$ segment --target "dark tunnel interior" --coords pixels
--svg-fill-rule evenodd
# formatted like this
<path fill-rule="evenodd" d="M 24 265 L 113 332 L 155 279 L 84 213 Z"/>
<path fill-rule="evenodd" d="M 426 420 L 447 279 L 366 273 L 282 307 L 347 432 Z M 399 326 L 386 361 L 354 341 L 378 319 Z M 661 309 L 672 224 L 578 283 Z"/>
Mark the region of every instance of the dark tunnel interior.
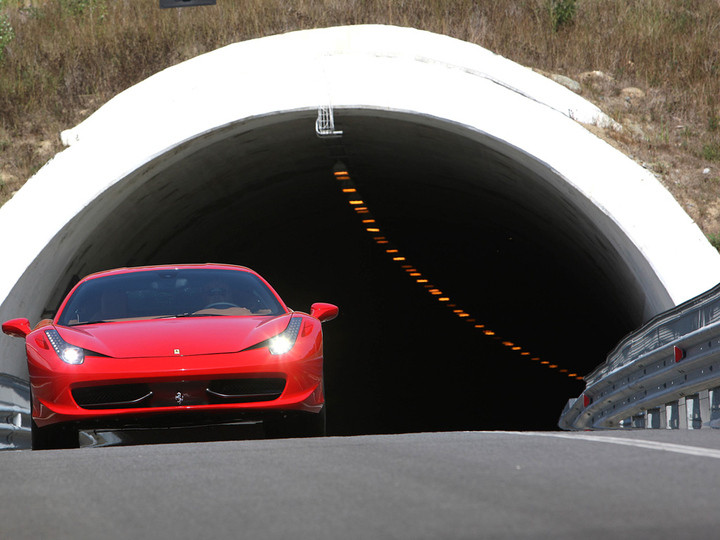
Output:
<path fill-rule="evenodd" d="M 159 172 L 120 202 L 82 248 L 82 274 L 104 268 L 158 263 L 223 262 L 246 265 L 263 274 L 291 308 L 306 311 L 315 300 L 340 305 L 340 316 L 325 327 L 325 369 L 329 435 L 458 430 L 554 430 L 565 401 L 582 393 L 584 383 L 568 374 L 584 375 L 596 367 L 623 336 L 641 323 L 626 268 L 598 265 L 585 238 L 598 236 L 592 224 L 527 167 L 463 134 L 400 116 L 379 118 L 366 113 L 342 115 L 343 139 L 327 142 L 315 136 L 313 118 L 305 114 L 222 138 Z M 441 303 L 385 252 L 361 222 L 332 172 L 340 160 L 381 230 L 411 265 L 452 300 Z M 454 304 L 470 315 L 463 320 L 447 304 Z M 503 341 L 514 342 L 530 355 L 511 350 Z M 497 333 L 487 337 L 477 323 Z"/>

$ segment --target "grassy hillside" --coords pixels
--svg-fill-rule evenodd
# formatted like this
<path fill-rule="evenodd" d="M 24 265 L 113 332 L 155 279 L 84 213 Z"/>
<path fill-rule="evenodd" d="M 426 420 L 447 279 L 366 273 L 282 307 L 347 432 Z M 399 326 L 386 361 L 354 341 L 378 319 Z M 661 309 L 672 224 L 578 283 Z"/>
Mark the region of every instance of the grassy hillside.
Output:
<path fill-rule="evenodd" d="M 546 73 L 564 75 L 582 83 L 581 94 L 598 105 L 625 127 L 621 133 L 597 133 L 654 171 L 709 237 L 720 239 L 720 7 L 718 0 L 217 0 L 217 6 L 160 10 L 158 0 L 0 0 L 0 205 L 60 148 L 59 132 L 80 122 L 115 94 L 166 67 L 230 43 L 293 30 L 340 25 L 377 23 L 416 27 L 476 43 L 520 63 Z"/>

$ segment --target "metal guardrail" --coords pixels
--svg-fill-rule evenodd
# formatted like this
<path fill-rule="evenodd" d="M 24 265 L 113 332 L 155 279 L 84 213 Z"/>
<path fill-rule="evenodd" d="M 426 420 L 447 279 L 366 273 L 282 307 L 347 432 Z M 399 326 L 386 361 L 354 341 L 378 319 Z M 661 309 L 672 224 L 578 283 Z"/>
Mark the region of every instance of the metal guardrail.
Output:
<path fill-rule="evenodd" d="M 6 374 L 0 373 L 0 450 L 30 448 L 31 444 L 30 415 L 30 392 L 28 382 L 16 377 Z"/>
<path fill-rule="evenodd" d="M 683 428 L 720 427 L 720 284 L 705 293 L 655 317 L 639 329 L 626 336 L 608 356 L 606 362 L 585 377 L 586 389 L 579 398 L 569 400 L 559 420 L 559 427 L 569 430 L 615 428 Z"/>

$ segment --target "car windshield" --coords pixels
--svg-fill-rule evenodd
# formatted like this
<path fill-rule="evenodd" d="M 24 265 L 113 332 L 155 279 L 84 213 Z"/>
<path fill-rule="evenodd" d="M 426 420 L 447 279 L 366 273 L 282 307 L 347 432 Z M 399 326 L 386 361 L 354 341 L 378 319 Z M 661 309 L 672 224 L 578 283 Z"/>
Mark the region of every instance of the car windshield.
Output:
<path fill-rule="evenodd" d="M 233 316 L 266 315 L 270 316 L 285 313 L 284 309 L 271 290 L 255 275 L 246 271 L 221 269 L 170 269 L 131 272 L 94 278 L 82 283 L 72 294 L 58 318 L 58 324 L 68 326 L 122 320 L 177 317 L 228 315 Z"/>

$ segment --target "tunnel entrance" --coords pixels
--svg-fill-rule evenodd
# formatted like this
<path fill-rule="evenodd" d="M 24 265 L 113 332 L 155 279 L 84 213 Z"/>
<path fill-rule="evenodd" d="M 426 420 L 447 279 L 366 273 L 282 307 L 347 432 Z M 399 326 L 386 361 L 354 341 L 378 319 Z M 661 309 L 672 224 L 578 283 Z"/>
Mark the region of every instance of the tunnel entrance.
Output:
<path fill-rule="evenodd" d="M 587 218 L 570 206 L 564 195 L 545 184 L 540 174 L 512 158 L 513 149 L 497 150 L 475 133 L 408 115 L 345 111 L 340 115 L 344 136 L 339 147 L 315 137 L 313 112 L 283 114 L 253 129 L 230 127 L 163 169 L 151 163 L 152 177 L 133 190 L 131 177 L 99 196 L 98 204 L 112 206 L 78 251 L 57 286 L 60 293 L 72 276 L 116 266 L 192 262 L 225 262 L 249 266 L 264 275 L 293 309 L 307 310 L 313 301 L 329 301 L 341 306 L 341 316 L 326 326 L 326 385 L 329 433 L 340 435 L 418 431 L 503 429 L 553 429 L 567 398 L 577 396 L 585 385 L 570 373 L 585 374 L 601 362 L 614 343 L 641 322 L 633 283 L 623 265 L 601 265 L 589 241 L 603 242 Z M 347 167 L 379 225 L 417 269 L 472 317 L 473 323 L 461 319 L 418 284 L 369 235 L 332 173 L 339 160 Z M 502 344 L 508 340 L 521 346 L 527 357 Z M 490 337 L 475 326 L 480 324 L 496 333 Z"/>
<path fill-rule="evenodd" d="M 307 309 L 314 300 L 332 301 L 342 307 L 341 317 L 328 325 L 326 347 L 330 433 L 340 434 L 451 429 L 554 428 L 563 404 L 583 388 L 576 376 L 592 370 L 623 335 L 655 315 L 716 285 L 720 257 L 697 227 L 652 174 L 584 129 L 581 124 L 608 127 L 616 124 L 588 101 L 546 78 L 478 46 L 414 29 L 375 24 L 299 31 L 230 45 L 162 71 L 116 96 L 79 125 L 60 134 L 68 148 L 49 162 L 0 210 L 7 257 L 0 269 L 0 311 L 5 319 L 25 315 L 35 320 L 53 311 L 71 282 L 95 270 L 136 264 L 216 261 L 248 265 L 265 275 L 294 309 Z M 399 266 L 368 232 L 332 174 L 341 159 L 378 224 L 412 267 Z M 313 129 L 318 108 L 334 104 L 337 127 L 345 132 L 339 148 L 317 138 Z M 0 340 L 0 355 L 8 375 L 28 376 L 20 340 Z M 448 299 L 443 303 L 417 282 L 415 269 Z"/>

